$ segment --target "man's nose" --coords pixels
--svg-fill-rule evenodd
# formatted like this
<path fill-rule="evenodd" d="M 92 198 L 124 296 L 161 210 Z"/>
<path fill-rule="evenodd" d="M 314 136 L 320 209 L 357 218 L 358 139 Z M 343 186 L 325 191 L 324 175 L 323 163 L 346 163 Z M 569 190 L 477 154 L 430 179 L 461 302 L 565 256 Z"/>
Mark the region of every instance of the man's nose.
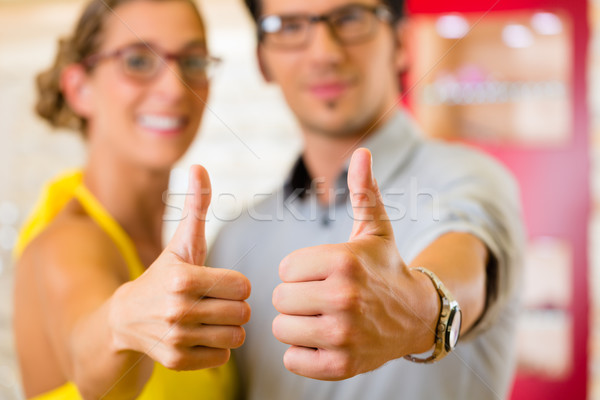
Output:
<path fill-rule="evenodd" d="M 344 47 L 328 20 L 321 20 L 314 23 L 312 35 L 308 46 L 308 50 L 311 56 L 315 60 L 334 62 L 339 62 L 343 57 L 344 51 Z"/>

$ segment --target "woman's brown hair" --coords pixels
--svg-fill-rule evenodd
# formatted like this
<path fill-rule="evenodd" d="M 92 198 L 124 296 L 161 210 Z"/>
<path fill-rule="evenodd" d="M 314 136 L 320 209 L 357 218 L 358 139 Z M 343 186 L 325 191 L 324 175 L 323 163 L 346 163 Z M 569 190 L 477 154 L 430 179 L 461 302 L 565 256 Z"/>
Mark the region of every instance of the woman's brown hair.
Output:
<path fill-rule="evenodd" d="M 68 128 L 76 130 L 85 135 L 87 125 L 86 120 L 78 115 L 69 107 L 60 87 L 61 74 L 65 67 L 71 64 L 80 63 L 86 58 L 97 52 L 101 44 L 103 31 L 106 20 L 111 16 L 116 8 L 126 3 L 142 0 L 92 0 L 83 11 L 71 36 L 59 40 L 59 46 L 53 65 L 47 70 L 40 73 L 36 79 L 38 94 L 38 98 L 35 108 L 37 114 L 56 128 Z M 190 3 L 200 19 L 199 11 L 193 1 L 187 0 L 143 0 L 146 1 L 186 1 Z"/>

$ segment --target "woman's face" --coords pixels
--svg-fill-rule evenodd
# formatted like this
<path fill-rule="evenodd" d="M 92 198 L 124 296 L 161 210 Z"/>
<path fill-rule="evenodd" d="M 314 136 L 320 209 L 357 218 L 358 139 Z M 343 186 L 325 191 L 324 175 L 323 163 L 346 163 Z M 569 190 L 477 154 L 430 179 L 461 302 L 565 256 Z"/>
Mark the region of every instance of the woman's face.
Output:
<path fill-rule="evenodd" d="M 112 155 L 128 162 L 159 170 L 170 168 L 186 151 L 196 135 L 208 94 L 208 85 L 192 84 L 186 81 L 178 62 L 172 59 L 160 61 L 161 67 L 153 79 L 137 80 L 126 74 L 122 57 L 111 57 L 98 62 L 87 78 L 86 89 L 89 93 L 88 137 L 91 151 L 108 151 Z M 99 54 L 108 54 L 137 44 L 143 48 L 146 43 L 159 53 L 168 54 L 178 54 L 192 52 L 206 54 L 205 33 L 201 22 L 189 3 L 182 1 L 157 2 L 140 0 L 126 3 L 116 8 L 105 24 Z M 141 65 L 135 57 L 126 62 L 137 69 Z"/>

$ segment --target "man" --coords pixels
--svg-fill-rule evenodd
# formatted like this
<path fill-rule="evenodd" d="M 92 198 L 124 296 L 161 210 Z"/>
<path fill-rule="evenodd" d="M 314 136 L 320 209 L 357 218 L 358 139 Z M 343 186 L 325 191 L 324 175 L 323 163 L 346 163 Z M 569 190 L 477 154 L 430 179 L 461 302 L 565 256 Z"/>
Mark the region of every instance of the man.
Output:
<path fill-rule="evenodd" d="M 259 28 L 258 59 L 265 79 L 279 85 L 303 132 L 304 150 L 282 189 L 249 210 L 248 214 L 225 227 L 210 254 L 208 265 L 238 269 L 252 281 L 252 320 L 246 327 L 247 341 L 237 356 L 250 399 L 335 399 L 499 399 L 507 397 L 513 371 L 518 265 L 522 237 L 517 190 L 511 178 L 493 160 L 462 147 L 424 140 L 408 116 L 398 109 L 399 90 L 398 73 L 404 67 L 406 54 L 402 42 L 402 2 L 366 0 L 246 0 Z"/>

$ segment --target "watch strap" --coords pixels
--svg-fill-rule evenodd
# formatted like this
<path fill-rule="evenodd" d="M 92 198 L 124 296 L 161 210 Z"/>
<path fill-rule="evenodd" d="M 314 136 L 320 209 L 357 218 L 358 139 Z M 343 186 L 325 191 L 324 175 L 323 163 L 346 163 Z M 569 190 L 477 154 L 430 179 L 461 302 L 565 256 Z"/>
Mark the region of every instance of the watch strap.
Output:
<path fill-rule="evenodd" d="M 434 334 L 435 338 L 433 353 L 428 357 L 424 358 L 416 357 L 412 355 L 406 355 L 404 358 L 412 362 L 419 363 L 432 363 L 440 360 L 452 351 L 446 342 L 447 331 L 451 313 L 453 307 L 459 309 L 458 304 L 451 293 L 437 276 L 431 271 L 422 267 L 410 268 L 428 276 L 433 284 L 440 298 L 440 311 Z"/>

